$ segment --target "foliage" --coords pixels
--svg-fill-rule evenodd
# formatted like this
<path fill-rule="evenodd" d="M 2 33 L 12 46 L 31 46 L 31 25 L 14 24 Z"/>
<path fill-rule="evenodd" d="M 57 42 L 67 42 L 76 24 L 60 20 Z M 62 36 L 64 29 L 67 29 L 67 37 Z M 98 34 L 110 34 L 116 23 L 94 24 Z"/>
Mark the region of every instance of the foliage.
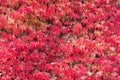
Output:
<path fill-rule="evenodd" d="M 120 80 L 120 4 L 114 0 L 0 0 L 0 80 Z"/>

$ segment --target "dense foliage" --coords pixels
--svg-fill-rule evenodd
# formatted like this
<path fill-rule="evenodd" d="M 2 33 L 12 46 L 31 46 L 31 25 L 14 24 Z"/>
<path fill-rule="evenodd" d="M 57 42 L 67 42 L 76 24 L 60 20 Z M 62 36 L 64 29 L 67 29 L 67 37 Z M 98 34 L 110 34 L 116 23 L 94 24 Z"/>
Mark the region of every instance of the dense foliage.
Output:
<path fill-rule="evenodd" d="M 0 0 L 0 80 L 120 80 L 120 5 L 118 1 L 112 0 Z"/>

